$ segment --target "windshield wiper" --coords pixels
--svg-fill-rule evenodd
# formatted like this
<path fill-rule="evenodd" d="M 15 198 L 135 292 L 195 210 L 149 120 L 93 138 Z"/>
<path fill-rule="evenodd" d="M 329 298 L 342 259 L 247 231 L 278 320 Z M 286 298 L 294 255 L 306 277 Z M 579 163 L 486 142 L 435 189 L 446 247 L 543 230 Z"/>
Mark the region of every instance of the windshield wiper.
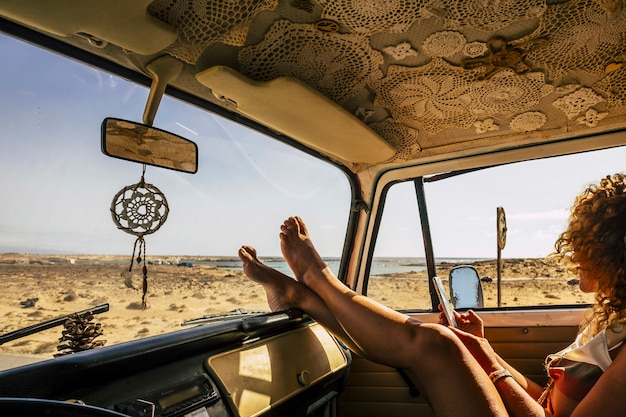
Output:
<path fill-rule="evenodd" d="M 236 309 L 226 312 L 207 315 L 197 318 L 188 320 L 181 323 L 181 326 L 195 325 L 208 323 L 222 320 L 227 319 L 253 315 L 264 314 L 268 311 L 249 311 L 243 308 L 236 308 Z"/>
<path fill-rule="evenodd" d="M 64 324 L 70 316 L 77 315 L 81 317 L 87 314 L 91 314 L 94 315 L 109 311 L 109 306 L 108 302 L 103 304 L 100 304 L 92 308 L 55 318 L 36 324 L 1 335 L 0 336 L 0 345 L 5 343 L 11 341 L 33 334 L 58 326 Z"/>
<path fill-rule="evenodd" d="M 298 309 L 292 309 L 272 312 L 262 311 L 248 311 L 242 308 L 238 308 L 229 312 L 215 314 L 204 316 L 200 318 L 185 321 L 180 325 L 199 325 L 231 318 L 241 318 L 240 323 L 240 330 L 249 334 L 262 329 L 268 329 L 286 324 L 295 320 L 300 320 L 304 318 L 304 313 Z"/>

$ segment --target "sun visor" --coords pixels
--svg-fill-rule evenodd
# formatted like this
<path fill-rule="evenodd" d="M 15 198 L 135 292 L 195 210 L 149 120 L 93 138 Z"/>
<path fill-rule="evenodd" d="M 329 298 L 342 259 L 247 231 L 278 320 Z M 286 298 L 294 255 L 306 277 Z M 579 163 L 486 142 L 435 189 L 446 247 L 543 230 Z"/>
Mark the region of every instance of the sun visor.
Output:
<path fill-rule="evenodd" d="M 280 78 L 265 82 L 254 81 L 226 66 L 214 66 L 195 75 L 199 82 L 212 90 L 216 97 L 232 102 L 239 112 L 264 125 L 326 155 L 354 163 L 376 163 L 385 161 L 394 156 L 395 150 L 391 145 L 375 133 L 356 117 L 337 104 L 298 80 L 291 78 Z"/>
<path fill-rule="evenodd" d="M 150 15 L 147 11 L 147 7 L 152 0 L 47 0 L 0 0 L 0 14 L 29 25 L 39 30 L 65 37 L 77 34 L 86 34 L 141 55 L 149 55 L 159 52 L 174 42 L 177 38 L 177 33 L 175 29 Z"/>

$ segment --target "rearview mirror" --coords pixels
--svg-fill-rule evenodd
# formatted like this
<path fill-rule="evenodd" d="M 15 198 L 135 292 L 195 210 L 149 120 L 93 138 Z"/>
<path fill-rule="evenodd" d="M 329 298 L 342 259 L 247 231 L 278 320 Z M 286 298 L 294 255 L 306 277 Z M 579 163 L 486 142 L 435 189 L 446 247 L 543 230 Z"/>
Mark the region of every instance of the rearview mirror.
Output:
<path fill-rule="evenodd" d="M 474 267 L 462 265 L 452 268 L 449 273 L 450 298 L 455 308 L 480 308 L 484 307 L 483 292 L 478 272 Z"/>
<path fill-rule="evenodd" d="M 197 145 L 191 141 L 169 132 L 139 123 L 113 118 L 106 118 L 102 124 L 101 140 L 102 152 L 109 156 L 121 159 L 189 173 L 196 173 L 198 165 Z"/>

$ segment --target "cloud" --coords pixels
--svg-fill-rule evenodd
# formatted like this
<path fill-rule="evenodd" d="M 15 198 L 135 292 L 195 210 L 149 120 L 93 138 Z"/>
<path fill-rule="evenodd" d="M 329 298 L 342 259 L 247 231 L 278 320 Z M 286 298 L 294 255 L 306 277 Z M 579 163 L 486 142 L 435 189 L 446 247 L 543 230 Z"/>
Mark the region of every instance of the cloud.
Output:
<path fill-rule="evenodd" d="M 511 220 L 529 221 L 548 220 L 567 220 L 570 212 L 566 209 L 556 209 L 539 212 L 511 213 L 506 213 L 507 224 Z M 490 216 L 468 216 L 466 219 L 467 222 L 495 221 L 495 211 L 494 214 Z"/>
<path fill-rule="evenodd" d="M 512 219 L 526 221 L 544 220 L 551 219 L 567 219 L 569 215 L 569 211 L 565 209 L 557 209 L 540 212 L 531 212 L 512 214 L 506 214 L 507 220 Z"/>
<path fill-rule="evenodd" d="M 563 229 L 555 225 L 551 225 L 546 229 L 541 229 L 532 231 L 531 234 L 533 240 L 549 240 L 554 241 L 559 235 L 563 230 Z"/>

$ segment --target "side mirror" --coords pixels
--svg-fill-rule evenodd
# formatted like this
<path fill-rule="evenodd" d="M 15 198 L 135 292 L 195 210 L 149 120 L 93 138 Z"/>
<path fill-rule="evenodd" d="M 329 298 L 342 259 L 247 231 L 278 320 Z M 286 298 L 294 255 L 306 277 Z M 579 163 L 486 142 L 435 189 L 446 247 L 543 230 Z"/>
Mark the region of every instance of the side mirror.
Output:
<path fill-rule="evenodd" d="M 484 307 L 483 292 L 481 283 L 478 272 L 474 267 L 462 265 L 452 268 L 449 273 L 450 298 L 455 308 L 480 308 Z"/>
<path fill-rule="evenodd" d="M 101 143 L 102 151 L 105 155 L 121 159 L 189 173 L 197 173 L 198 161 L 197 145 L 193 142 L 169 132 L 143 124 L 114 118 L 107 118 L 102 122 L 101 135 Z"/>

